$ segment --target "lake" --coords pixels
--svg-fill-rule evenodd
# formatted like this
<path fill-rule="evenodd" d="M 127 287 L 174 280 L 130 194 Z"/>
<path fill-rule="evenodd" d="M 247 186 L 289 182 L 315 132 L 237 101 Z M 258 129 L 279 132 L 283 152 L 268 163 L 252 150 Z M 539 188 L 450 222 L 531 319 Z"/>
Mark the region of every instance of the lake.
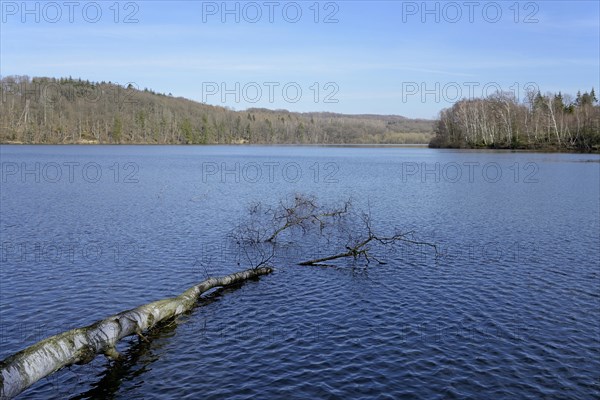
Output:
<path fill-rule="evenodd" d="M 227 234 L 244 219 L 249 204 L 259 201 L 271 205 L 296 193 L 312 194 L 325 204 L 337 204 L 351 197 L 355 205 L 369 210 L 374 226 L 382 232 L 413 231 L 416 238 L 437 244 L 439 256 L 426 247 L 403 245 L 379 255 L 387 264 L 343 261 L 336 268 L 297 266 L 307 256 L 332 252 L 306 238 L 285 247 L 272 262 L 276 272 L 235 289 L 230 288 L 205 295 L 197 309 L 151 335 L 148 343 L 130 337 L 118 347 L 127 359 L 112 366 L 103 356 L 84 366 L 73 366 L 38 382 L 21 397 L 33 399 L 65 398 L 166 399 L 197 398 L 440 398 L 598 398 L 600 390 L 600 155 L 443 150 L 387 147 L 375 148 L 222 146 L 190 147 L 138 146 L 0 146 L 1 179 L 0 359 L 48 336 L 95 321 L 138 305 L 179 294 L 208 275 L 224 275 L 251 266 Z"/>

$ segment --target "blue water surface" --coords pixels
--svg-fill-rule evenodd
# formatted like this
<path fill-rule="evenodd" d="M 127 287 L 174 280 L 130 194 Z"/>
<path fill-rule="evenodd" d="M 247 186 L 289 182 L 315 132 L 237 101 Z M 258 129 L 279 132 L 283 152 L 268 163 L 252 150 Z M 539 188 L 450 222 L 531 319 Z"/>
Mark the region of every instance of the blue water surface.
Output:
<path fill-rule="evenodd" d="M 259 201 L 272 206 L 297 192 L 315 196 L 321 203 L 335 205 L 351 197 L 355 207 L 369 210 L 374 228 L 383 233 L 414 231 L 415 238 L 437 244 L 439 255 L 427 247 L 402 245 L 378 255 L 387 264 L 343 261 L 335 267 L 301 267 L 298 261 L 335 251 L 306 236 L 281 248 L 273 262 L 276 272 L 257 281 L 209 294 L 193 312 L 150 334 L 150 343 L 128 338 L 118 347 L 126 359 L 114 364 L 100 357 L 85 366 L 73 366 L 37 383 L 22 396 L 31 399 L 65 398 L 166 399 L 199 398 L 342 398 L 491 398 L 495 399 L 556 398 L 590 399 L 600 397 L 600 157 L 596 155 L 443 150 L 387 147 L 377 148 L 218 146 L 1 146 L 0 241 L 0 359 L 55 333 L 83 325 L 139 305 L 178 294 L 208 276 L 224 275 L 250 266 L 227 234 L 246 217 L 248 204 Z"/>

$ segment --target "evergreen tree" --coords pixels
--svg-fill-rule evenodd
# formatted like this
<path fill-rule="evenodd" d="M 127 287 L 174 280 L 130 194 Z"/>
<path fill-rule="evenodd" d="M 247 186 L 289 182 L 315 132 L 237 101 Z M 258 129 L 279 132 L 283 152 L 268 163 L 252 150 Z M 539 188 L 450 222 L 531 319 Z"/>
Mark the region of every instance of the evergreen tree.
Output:
<path fill-rule="evenodd" d="M 121 118 L 117 115 L 114 119 L 112 134 L 112 139 L 113 137 L 114 142 L 119 143 L 121 142 L 123 128 L 123 124 Z"/>

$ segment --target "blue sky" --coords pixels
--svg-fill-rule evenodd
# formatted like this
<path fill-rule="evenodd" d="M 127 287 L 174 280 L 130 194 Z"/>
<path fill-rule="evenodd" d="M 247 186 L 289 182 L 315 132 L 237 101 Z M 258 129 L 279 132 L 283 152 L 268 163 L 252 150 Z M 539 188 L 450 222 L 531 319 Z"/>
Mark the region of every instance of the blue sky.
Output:
<path fill-rule="evenodd" d="M 69 76 L 97 81 L 132 82 L 138 86 L 240 110 L 250 107 L 282 108 L 294 111 L 326 111 L 348 113 L 398 114 L 409 117 L 432 118 L 460 97 L 479 97 L 498 89 L 515 92 L 522 97 L 527 86 L 539 87 L 542 92 L 560 90 L 567 94 L 600 86 L 600 1 L 523 1 L 473 2 L 341 1 L 334 2 L 296 1 L 217 2 L 205 1 L 121 1 L 80 1 L 28 2 L 1 0 L 0 75 Z"/>

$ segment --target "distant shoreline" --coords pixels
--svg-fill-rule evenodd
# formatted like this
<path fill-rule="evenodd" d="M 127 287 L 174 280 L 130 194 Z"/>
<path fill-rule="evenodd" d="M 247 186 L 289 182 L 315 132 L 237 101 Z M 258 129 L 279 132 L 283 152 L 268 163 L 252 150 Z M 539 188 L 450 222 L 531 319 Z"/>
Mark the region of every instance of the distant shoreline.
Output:
<path fill-rule="evenodd" d="M 200 144 L 160 144 L 138 143 L 115 144 L 107 143 L 67 143 L 63 144 L 43 143 L 27 144 L 29 143 L 0 143 L 0 146 L 39 146 L 43 147 L 48 146 L 54 146 L 77 147 L 75 146 L 120 147 L 136 146 L 143 147 L 156 147 L 160 146 L 171 147 L 299 147 L 319 148 L 317 147 L 344 148 L 426 148 L 437 150 L 450 150 L 464 152 L 517 153 L 576 154 L 589 154 L 600 155 L 600 150 L 587 152 L 567 149 L 547 148 L 534 149 L 516 148 L 498 148 L 476 147 L 433 147 L 428 144 L 323 144 Z"/>
<path fill-rule="evenodd" d="M 433 146 L 429 145 L 428 147 L 434 149 L 454 150 L 475 151 L 490 151 L 497 152 L 495 151 L 522 153 L 555 153 L 578 154 L 600 154 L 600 148 L 586 150 L 582 150 L 570 148 L 563 148 L 555 146 L 525 147 L 516 147 L 514 148 L 502 146 L 495 147 L 477 146 L 464 147 L 454 146 Z"/>
<path fill-rule="evenodd" d="M 8 142 L 0 142 L 0 145 L 15 146 L 181 146 L 206 147 L 223 146 L 240 147 L 244 146 L 253 147 L 339 147 L 411 147 L 426 148 L 430 147 L 428 143 L 405 144 L 399 143 L 328 143 L 322 144 L 304 143 L 221 143 L 199 144 L 154 143 L 101 143 L 89 141 L 70 143 L 29 143 L 10 141 Z"/>

